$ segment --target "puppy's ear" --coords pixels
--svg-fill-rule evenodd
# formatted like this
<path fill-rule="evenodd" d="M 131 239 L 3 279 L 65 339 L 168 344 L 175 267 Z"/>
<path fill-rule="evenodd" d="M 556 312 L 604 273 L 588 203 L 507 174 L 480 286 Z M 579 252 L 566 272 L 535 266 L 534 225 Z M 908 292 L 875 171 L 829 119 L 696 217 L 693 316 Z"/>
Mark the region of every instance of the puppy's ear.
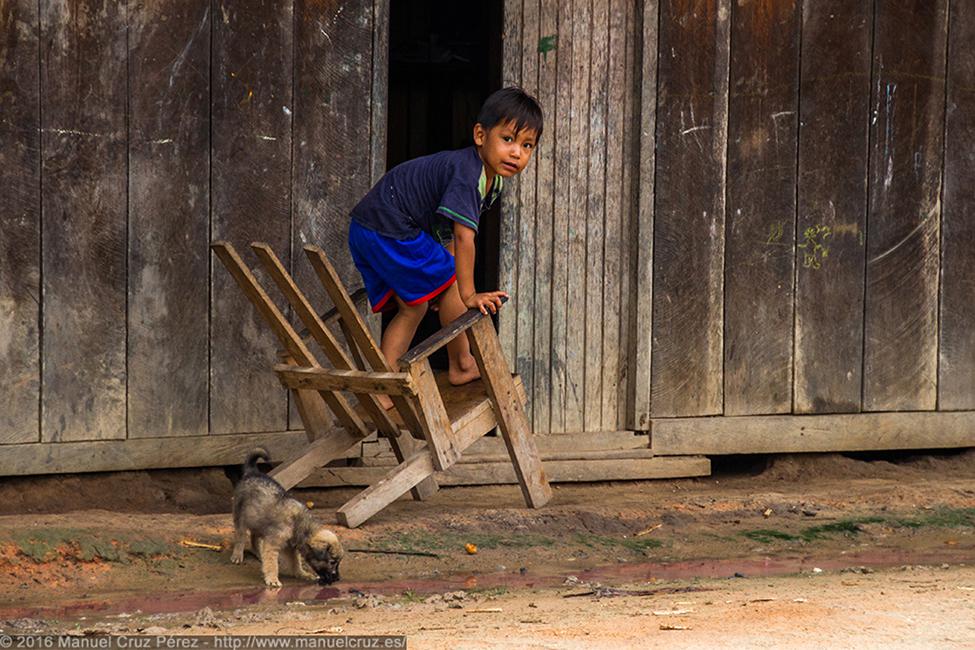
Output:
<path fill-rule="evenodd" d="M 311 541 L 312 546 L 318 548 L 328 549 L 332 557 L 337 560 L 342 558 L 344 554 L 343 548 L 336 535 L 331 531 L 321 527 L 314 535 Z"/>

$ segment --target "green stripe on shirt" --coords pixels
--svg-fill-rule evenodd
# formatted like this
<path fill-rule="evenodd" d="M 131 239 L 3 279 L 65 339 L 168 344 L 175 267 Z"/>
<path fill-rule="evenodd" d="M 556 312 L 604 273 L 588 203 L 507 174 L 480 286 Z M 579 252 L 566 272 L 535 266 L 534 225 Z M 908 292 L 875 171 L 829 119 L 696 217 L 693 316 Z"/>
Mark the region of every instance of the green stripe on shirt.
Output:
<path fill-rule="evenodd" d="M 466 225 L 468 225 L 476 231 L 478 228 L 478 224 L 473 220 L 450 209 L 444 206 L 439 206 L 437 210 L 442 210 L 446 212 L 460 220 Z"/>

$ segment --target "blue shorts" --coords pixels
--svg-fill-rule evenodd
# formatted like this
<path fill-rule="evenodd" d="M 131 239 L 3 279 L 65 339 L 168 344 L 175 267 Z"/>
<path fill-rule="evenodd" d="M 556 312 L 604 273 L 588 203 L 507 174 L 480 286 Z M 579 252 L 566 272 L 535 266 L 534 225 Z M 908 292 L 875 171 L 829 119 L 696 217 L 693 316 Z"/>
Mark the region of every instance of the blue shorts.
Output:
<path fill-rule="evenodd" d="M 412 239 L 403 241 L 381 235 L 352 221 L 349 230 L 349 243 L 353 262 L 362 276 L 373 313 L 396 308 L 396 302 L 391 299 L 394 294 L 409 306 L 420 304 L 436 298 L 456 280 L 454 257 L 425 231 Z"/>

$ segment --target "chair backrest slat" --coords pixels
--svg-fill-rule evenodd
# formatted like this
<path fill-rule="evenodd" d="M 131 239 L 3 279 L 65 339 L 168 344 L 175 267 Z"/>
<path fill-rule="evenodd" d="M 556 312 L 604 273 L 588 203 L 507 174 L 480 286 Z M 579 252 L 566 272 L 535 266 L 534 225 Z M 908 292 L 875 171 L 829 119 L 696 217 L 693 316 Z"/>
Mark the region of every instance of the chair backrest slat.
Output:
<path fill-rule="evenodd" d="M 316 274 L 335 305 L 345 326 L 343 330 L 351 346 L 358 346 L 366 361 L 374 370 L 388 372 L 397 370 L 389 365 L 373 339 L 364 321 L 352 302 L 346 289 L 324 251 L 319 246 L 305 245 L 304 250 Z M 399 412 L 407 429 L 417 435 L 422 435 L 423 428 L 418 417 L 415 400 L 396 396 L 391 396 L 394 405 Z"/>
<path fill-rule="evenodd" d="M 316 273 L 347 327 L 349 334 L 362 352 L 366 360 L 374 370 L 385 371 L 395 371 L 389 365 L 376 344 L 360 314 L 358 313 L 337 273 L 323 250 L 319 246 L 306 245 L 304 249 Z"/>
<path fill-rule="evenodd" d="M 236 281 L 238 285 L 271 328 L 283 346 L 298 364 L 306 366 L 319 366 L 318 362 L 278 308 L 270 298 L 249 268 L 242 260 L 233 245 L 228 242 L 218 241 L 210 246 Z"/>
<path fill-rule="evenodd" d="M 331 332 L 270 247 L 266 243 L 254 242 L 251 247 L 263 265 L 266 271 L 272 278 L 293 308 L 315 341 L 319 344 L 334 367 L 339 370 L 351 370 L 355 367 Z M 358 400 L 381 433 L 388 435 L 395 435 L 397 431 L 396 425 L 372 395 L 357 395 Z"/>
<path fill-rule="evenodd" d="M 307 367 L 320 367 L 319 363 L 289 322 L 270 298 L 250 269 L 242 260 L 234 247 L 228 242 L 221 241 L 210 245 L 218 257 L 237 282 L 240 288 L 263 317 L 296 364 Z M 369 429 L 341 393 L 320 391 L 321 396 L 329 406 L 342 426 L 364 437 L 369 435 Z"/>
<path fill-rule="evenodd" d="M 339 369 L 352 369 L 352 362 L 341 348 L 338 342 L 326 326 L 273 251 L 265 242 L 252 242 L 251 247 L 269 275 L 276 284 L 315 341 L 319 344 L 333 366 Z"/>

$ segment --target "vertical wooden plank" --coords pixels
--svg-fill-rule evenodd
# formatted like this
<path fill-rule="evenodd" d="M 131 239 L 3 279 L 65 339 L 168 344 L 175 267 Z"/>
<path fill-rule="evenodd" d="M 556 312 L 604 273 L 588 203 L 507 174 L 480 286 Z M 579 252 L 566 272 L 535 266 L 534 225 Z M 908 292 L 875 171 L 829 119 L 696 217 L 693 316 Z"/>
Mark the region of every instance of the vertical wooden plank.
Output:
<path fill-rule="evenodd" d="M 799 7 L 796 1 L 744 0 L 733 5 L 729 100 L 728 167 L 728 199 L 726 245 L 724 415 L 787 413 L 792 409 L 795 232 L 799 40 Z"/>
<path fill-rule="evenodd" d="M 633 296 L 634 306 L 629 315 L 628 324 L 633 357 L 627 366 L 628 426 L 636 430 L 647 431 L 650 427 L 653 300 L 653 263 L 655 200 L 657 86 L 658 64 L 658 39 L 660 8 L 657 0 L 644 0 L 642 12 L 635 15 L 634 35 L 639 39 L 640 48 L 634 48 L 633 58 L 640 63 L 640 73 L 634 81 L 634 92 L 638 93 L 634 103 L 634 116 L 639 120 L 640 128 L 633 156 L 637 164 L 636 178 L 631 181 L 631 191 L 636 213 L 628 228 L 633 244 L 630 250 L 630 265 L 633 288 L 628 294 Z"/>
<path fill-rule="evenodd" d="M 975 409 L 975 327 L 975 309 L 972 298 L 975 294 L 975 182 L 975 158 L 972 145 L 975 140 L 975 50 L 970 46 L 975 40 L 975 6 L 963 0 L 954 0 L 950 6 L 946 131 L 942 228 L 942 263 L 940 357 L 938 389 L 938 410 Z"/>
<path fill-rule="evenodd" d="M 857 412 L 860 408 L 862 368 L 864 238 L 867 180 L 872 0 L 831 0 L 802 5 L 800 114 L 796 243 L 796 284 L 794 411 L 798 413 L 830 413 Z"/>
<path fill-rule="evenodd" d="M 5 52 L 0 58 L 0 162 L 0 205 L 4 206 L 0 223 L 0 368 L 0 444 L 34 442 L 39 441 L 40 357 L 39 321 L 40 317 L 40 146 L 39 137 L 40 117 L 38 31 L 39 26 L 38 7 L 36 0 L 17 0 L 0 5 L 0 38 Z"/>
<path fill-rule="evenodd" d="M 722 409 L 722 368 L 725 166 L 730 0 L 661 1 L 659 83 L 659 119 L 657 123 L 657 170 L 654 248 L 652 386 L 653 414 L 658 417 L 720 414 Z"/>
<path fill-rule="evenodd" d="M 551 336 L 553 301 L 553 233 L 555 196 L 554 151 L 558 135 L 556 92 L 559 51 L 557 24 L 558 4 L 553 0 L 540 0 L 539 34 L 538 45 L 535 49 L 538 57 L 538 96 L 545 118 L 545 131 L 534 155 L 537 181 L 536 198 L 536 216 L 535 319 L 533 331 L 533 351 L 534 363 L 532 409 L 532 428 L 535 433 L 548 433 L 551 429 L 551 353 L 552 343 Z"/>
<path fill-rule="evenodd" d="M 938 291 L 941 173 L 943 157 L 944 82 L 947 21 L 946 0 L 919 3 L 912 0 L 897 0 L 877 4 L 875 34 L 870 163 L 866 277 L 863 410 L 873 411 L 934 409 L 936 405 Z"/>
<path fill-rule="evenodd" d="M 527 395 L 533 395 L 534 357 L 534 338 L 536 303 L 535 298 L 535 277 L 538 264 L 535 246 L 537 161 L 533 161 L 519 176 L 518 188 L 520 205 L 519 213 L 517 297 L 517 316 L 515 370 L 523 379 Z M 522 88 L 532 96 L 537 96 L 538 76 L 539 0 L 523 0 L 521 79 Z M 532 402 L 530 399 L 526 409 L 528 419 L 532 422 Z"/>
<path fill-rule="evenodd" d="M 292 4 L 283 0 L 263 0 L 245 4 L 215 0 L 210 8 L 213 16 L 212 57 L 212 136 L 211 239 L 227 240 L 241 248 L 256 240 L 267 242 L 274 250 L 289 251 L 290 239 L 292 100 Z M 212 433 L 282 430 L 287 427 L 287 398 L 267 364 L 276 360 L 276 341 L 233 282 L 231 276 L 218 266 L 211 268 L 212 297 L 211 316 L 211 403 L 210 424 Z"/>
<path fill-rule="evenodd" d="M 374 116 L 363 108 L 370 106 L 372 91 L 373 0 L 355 0 L 339 3 L 323 3 L 312 0 L 297 0 L 294 38 L 295 74 L 294 92 L 293 229 L 292 251 L 314 243 L 324 249 L 349 291 L 362 287 L 362 280 L 352 262 L 348 244 L 349 212 L 370 189 L 373 171 L 370 166 L 373 147 L 370 131 Z M 294 265 L 294 276 L 313 304 L 324 306 L 329 303 L 309 264 L 297 259 Z"/>
<path fill-rule="evenodd" d="M 605 226 L 606 162 L 606 118 L 608 87 L 608 16 L 610 0 L 592 0 L 589 113 L 588 172 L 588 203 L 585 218 L 586 227 L 585 344 L 583 431 L 599 431 L 602 426 L 602 417 L 604 300 L 603 289 L 605 274 L 603 255 Z"/>
<path fill-rule="evenodd" d="M 209 121 L 210 13 L 208 4 L 147 2 L 129 5 L 129 79 L 128 378 L 128 436 L 134 437 L 206 434 L 208 425 L 208 285 L 203 281 L 209 269 Z"/>
<path fill-rule="evenodd" d="M 379 180 L 386 170 L 387 129 L 389 50 L 390 0 L 373 0 L 372 82 L 371 100 L 370 169 L 370 186 Z"/>
<path fill-rule="evenodd" d="M 571 103 L 573 72 L 573 21 L 574 15 L 571 1 L 558 2 L 556 94 L 555 102 L 553 142 L 555 154 L 553 164 L 555 195 L 561 199 L 554 202 L 552 246 L 551 343 L 550 375 L 551 385 L 551 402 L 550 431 L 555 432 L 566 432 L 567 357 L 568 297 L 568 228 L 570 208 L 569 201 L 571 182 Z"/>
<path fill-rule="evenodd" d="M 591 18 L 592 0 L 573 0 L 572 73 L 572 88 L 570 104 L 570 171 L 568 229 L 566 332 L 566 371 L 565 428 L 570 431 L 582 431 L 584 426 L 585 390 L 585 350 L 586 242 L 588 203 L 588 179 L 589 107 Z"/>
<path fill-rule="evenodd" d="M 501 198 L 500 252 L 499 257 L 499 289 L 509 292 L 510 300 L 498 315 L 498 331 L 504 355 L 510 367 L 515 367 L 517 336 L 517 322 L 519 299 L 517 290 L 519 263 L 518 245 L 520 202 L 519 188 L 521 179 L 515 178 L 510 181 Z M 504 0 L 502 83 L 504 87 L 521 84 L 522 38 L 522 0 Z"/>
<path fill-rule="evenodd" d="M 625 121 L 626 81 L 626 0 L 609 0 L 607 64 L 605 207 L 603 294 L 604 325 L 602 347 L 603 368 L 602 373 L 601 430 L 617 430 L 619 423 L 618 411 L 620 388 L 621 305 L 624 300 L 629 301 L 629 297 L 621 294 L 621 277 L 626 267 L 622 264 L 623 244 L 630 241 L 622 234 L 623 214 L 627 206 L 623 196 L 624 144 L 630 127 Z"/>
<path fill-rule="evenodd" d="M 47 442 L 124 438 L 126 417 L 125 391 L 126 203 L 126 7 L 115 2 L 90 0 L 81 2 L 52 1 L 41 4 L 42 190 L 43 238 L 42 439 Z"/>

